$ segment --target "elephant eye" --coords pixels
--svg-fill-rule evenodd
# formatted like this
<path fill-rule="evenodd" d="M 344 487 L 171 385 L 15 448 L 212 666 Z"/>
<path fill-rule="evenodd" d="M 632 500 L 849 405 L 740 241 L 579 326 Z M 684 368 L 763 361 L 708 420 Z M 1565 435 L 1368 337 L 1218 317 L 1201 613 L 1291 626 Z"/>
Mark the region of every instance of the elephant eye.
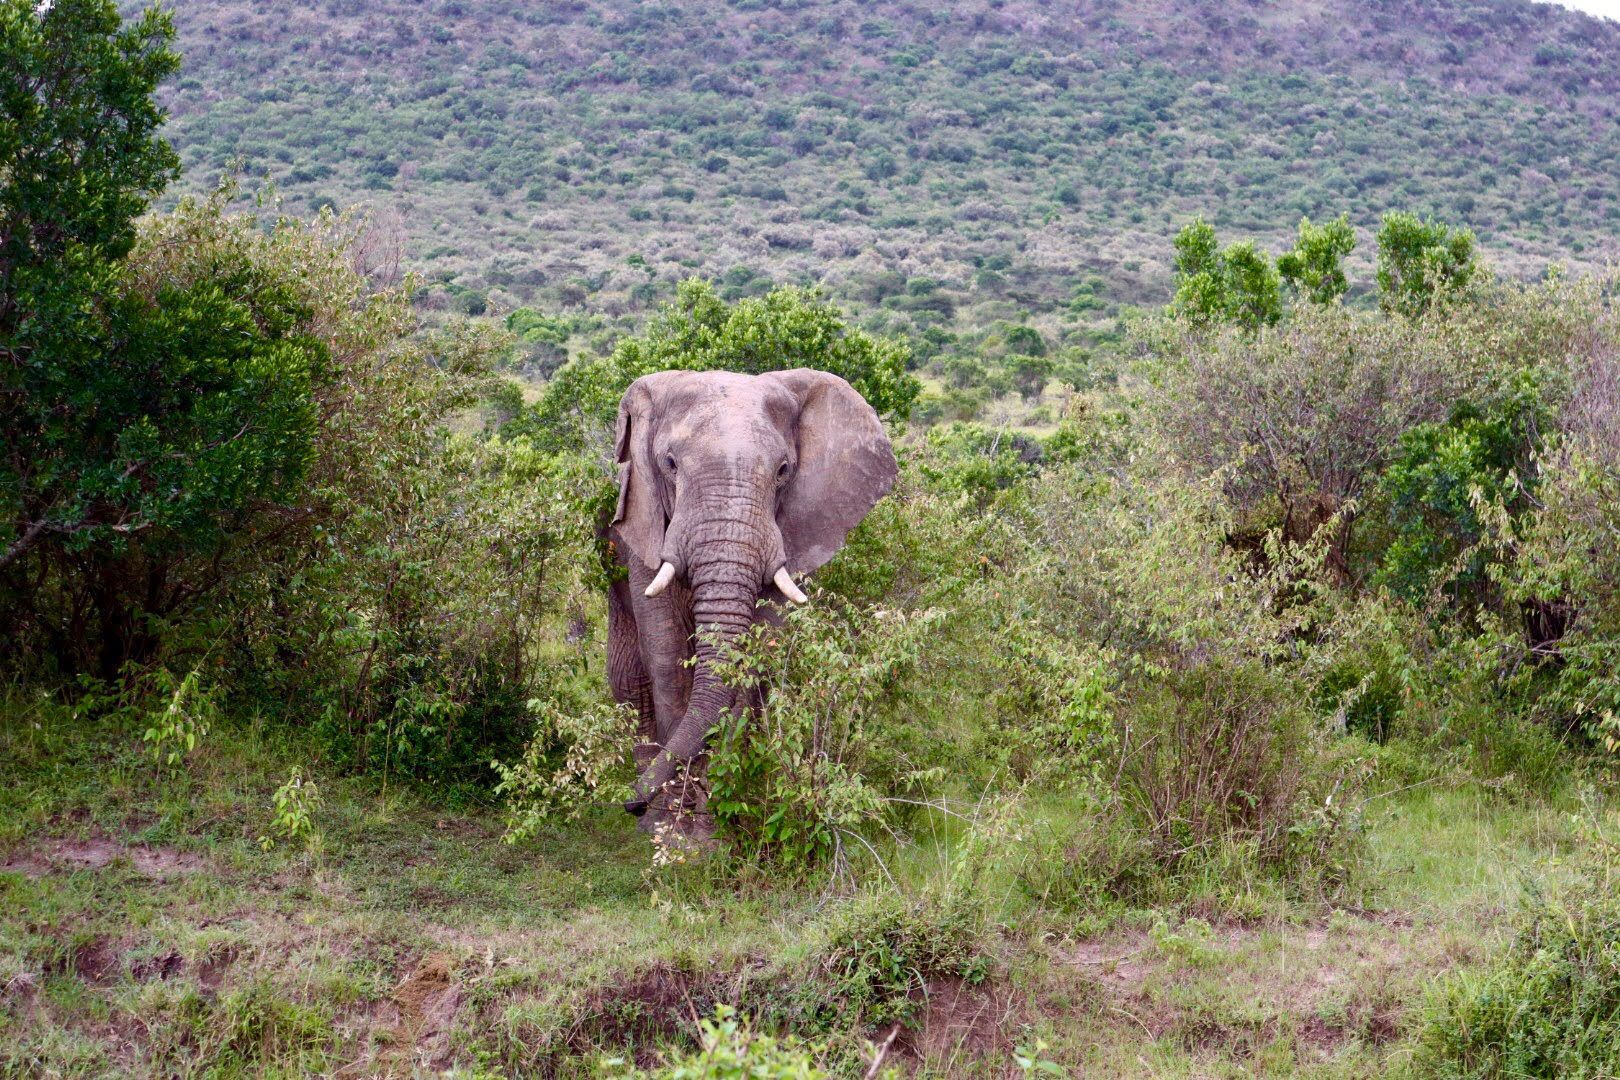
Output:
<path fill-rule="evenodd" d="M 778 479 L 784 479 L 788 476 L 790 465 L 785 459 L 779 466 L 776 474 Z"/>
<path fill-rule="evenodd" d="M 675 471 L 676 467 L 676 462 L 672 454 L 666 454 L 664 457 L 664 465 L 671 471 Z"/>

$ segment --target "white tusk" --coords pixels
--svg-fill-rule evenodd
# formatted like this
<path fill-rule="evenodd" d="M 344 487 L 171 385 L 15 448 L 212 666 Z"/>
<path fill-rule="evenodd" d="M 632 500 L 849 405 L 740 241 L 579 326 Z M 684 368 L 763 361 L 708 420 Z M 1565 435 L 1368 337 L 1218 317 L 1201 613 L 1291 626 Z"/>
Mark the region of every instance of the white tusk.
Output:
<path fill-rule="evenodd" d="M 672 563 L 664 561 L 654 579 L 644 591 L 645 597 L 655 597 L 662 593 L 675 575 L 676 570 Z"/>
<path fill-rule="evenodd" d="M 793 581 L 785 565 L 776 572 L 773 580 L 774 584 L 788 599 L 797 604 L 804 604 L 808 602 L 808 598 Z"/>

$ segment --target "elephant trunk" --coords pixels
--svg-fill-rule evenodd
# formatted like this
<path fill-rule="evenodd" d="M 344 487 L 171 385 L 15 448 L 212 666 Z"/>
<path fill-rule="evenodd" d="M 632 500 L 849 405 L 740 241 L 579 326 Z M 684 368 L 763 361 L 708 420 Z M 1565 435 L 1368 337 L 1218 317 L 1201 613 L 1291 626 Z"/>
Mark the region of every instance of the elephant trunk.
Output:
<path fill-rule="evenodd" d="M 694 529 L 686 538 L 686 560 L 697 638 L 692 688 L 685 714 L 664 742 L 663 750 L 637 781 L 636 789 L 626 808 L 639 816 L 662 787 L 674 777 L 679 766 L 700 755 L 709 732 L 736 695 L 715 672 L 714 664 L 726 646 L 751 626 L 764 580 L 781 564 L 781 541 L 764 499 L 733 497 L 723 504 L 725 511 L 698 516 L 705 524 Z M 744 514 L 737 513 L 740 500 Z"/>

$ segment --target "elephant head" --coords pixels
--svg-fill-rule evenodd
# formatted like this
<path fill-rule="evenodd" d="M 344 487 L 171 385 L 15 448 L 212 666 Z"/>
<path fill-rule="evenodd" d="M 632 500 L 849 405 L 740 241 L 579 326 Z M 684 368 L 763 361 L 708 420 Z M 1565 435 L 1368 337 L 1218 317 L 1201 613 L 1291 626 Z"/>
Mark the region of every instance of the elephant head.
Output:
<path fill-rule="evenodd" d="M 724 372 L 664 371 L 639 378 L 624 395 L 618 415 L 616 441 L 620 489 L 614 524 L 627 555 L 658 571 L 645 593 L 656 597 L 677 577 L 689 588 L 698 640 L 686 712 L 664 740 L 663 750 L 642 775 L 626 808 L 639 815 L 680 764 L 696 756 L 732 694 L 711 669 L 717 647 L 749 627 L 761 596 L 805 601 L 792 576 L 812 572 L 834 555 L 848 533 L 893 485 L 897 465 L 886 433 L 873 408 L 843 379 L 818 370 L 798 369 L 753 376 Z"/>

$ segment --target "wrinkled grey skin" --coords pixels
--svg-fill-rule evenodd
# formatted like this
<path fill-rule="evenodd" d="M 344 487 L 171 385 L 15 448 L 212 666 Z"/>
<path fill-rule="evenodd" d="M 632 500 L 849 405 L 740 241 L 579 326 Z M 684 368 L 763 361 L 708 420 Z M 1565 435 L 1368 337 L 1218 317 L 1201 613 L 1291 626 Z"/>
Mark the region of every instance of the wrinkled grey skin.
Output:
<path fill-rule="evenodd" d="M 610 596 L 609 674 L 615 697 L 637 708 L 641 741 L 657 743 L 663 750 L 643 770 L 626 809 L 640 817 L 661 787 L 702 752 L 706 735 L 736 696 L 710 669 L 716 644 L 694 638 L 700 627 L 727 641 L 767 614 L 757 600 L 785 601 L 771 579 L 784 565 L 795 579 L 820 567 L 839 549 L 846 535 L 893 485 L 897 467 L 890 443 L 875 411 L 841 378 L 821 371 L 799 369 L 753 376 L 722 372 L 660 372 L 638 379 L 625 394 L 618 415 L 619 502 L 609 533 L 628 578 L 613 585 Z M 661 594 L 650 598 L 643 594 L 665 561 L 675 566 L 675 578 Z"/>

